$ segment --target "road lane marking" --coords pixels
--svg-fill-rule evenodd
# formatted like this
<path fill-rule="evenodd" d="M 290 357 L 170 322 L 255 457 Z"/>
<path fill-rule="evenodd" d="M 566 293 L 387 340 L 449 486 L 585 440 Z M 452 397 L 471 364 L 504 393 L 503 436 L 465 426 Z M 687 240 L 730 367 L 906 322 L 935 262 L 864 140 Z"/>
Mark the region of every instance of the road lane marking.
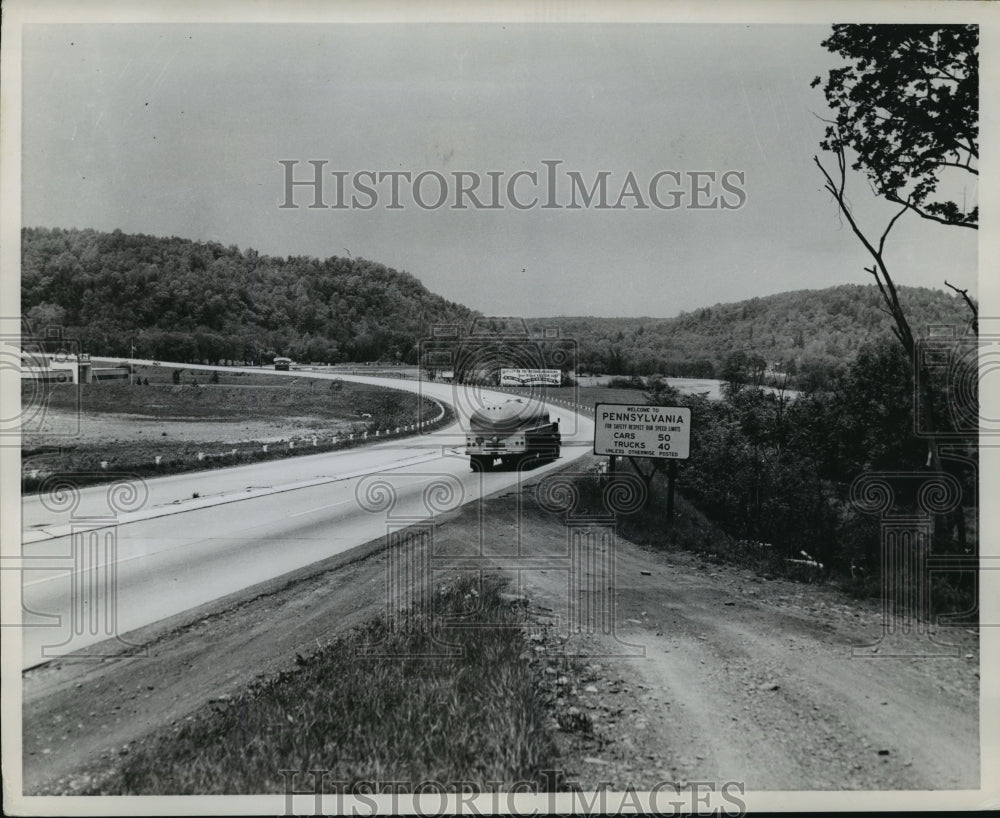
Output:
<path fill-rule="evenodd" d="M 313 513 L 319 511 L 353 502 L 353 500 L 350 499 L 342 501 L 336 503 L 328 504 L 311 509 L 287 515 L 289 518 L 301 516 Z"/>

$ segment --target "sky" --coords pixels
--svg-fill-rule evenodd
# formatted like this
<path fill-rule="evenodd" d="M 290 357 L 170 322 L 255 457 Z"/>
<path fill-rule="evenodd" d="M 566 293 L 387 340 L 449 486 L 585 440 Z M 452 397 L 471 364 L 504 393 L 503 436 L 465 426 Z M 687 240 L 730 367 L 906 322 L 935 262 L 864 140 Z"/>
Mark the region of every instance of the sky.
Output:
<path fill-rule="evenodd" d="M 361 256 L 413 274 L 433 292 L 488 314 L 532 317 L 570 315 L 670 317 L 699 307 L 791 290 L 873 281 L 863 268 L 872 262 L 840 218 L 813 162 L 828 111 L 821 91 L 809 82 L 841 62 L 820 45 L 831 29 L 827 25 L 567 24 L 212 24 L 26 25 L 23 42 L 22 224 L 29 226 L 94 228 L 214 241 L 272 255 Z M 886 247 L 890 267 L 899 284 L 943 288 L 943 279 L 977 292 L 977 231 L 935 225 L 908 215 L 897 224 Z M 615 204 L 631 173 L 637 185 L 619 208 L 569 207 L 573 173 L 589 188 L 606 171 L 609 204 Z M 852 172 L 847 189 L 858 214 L 877 236 L 894 211 L 872 197 L 864 177 Z M 478 200 L 489 205 L 490 179 L 499 179 L 501 208 L 454 207 L 457 171 L 479 179 Z M 356 185 L 356 173 L 405 173 L 394 209 L 387 175 L 376 186 L 377 204 Z M 313 162 L 322 163 L 324 207 L 314 207 L 312 188 L 298 184 L 287 202 L 284 160 L 296 182 L 313 178 Z M 518 171 L 535 171 L 540 184 L 523 175 L 513 180 L 515 201 L 536 204 L 519 209 L 506 199 L 507 185 Z M 555 207 L 547 208 L 546 167 L 556 168 Z M 345 181 L 345 207 L 336 209 L 335 171 Z M 649 185 L 656 178 L 659 201 L 681 205 L 664 210 L 650 202 Z M 448 199 L 437 207 L 439 176 L 447 185 Z M 411 180 L 423 172 L 420 207 Z"/>

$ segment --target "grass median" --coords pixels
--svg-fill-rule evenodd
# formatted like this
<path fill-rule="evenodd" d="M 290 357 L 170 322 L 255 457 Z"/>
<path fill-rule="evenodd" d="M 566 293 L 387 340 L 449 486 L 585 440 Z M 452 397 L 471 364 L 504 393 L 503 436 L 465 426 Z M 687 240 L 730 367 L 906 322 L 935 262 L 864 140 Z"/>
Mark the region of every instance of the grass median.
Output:
<path fill-rule="evenodd" d="M 393 436 L 415 434 L 419 422 L 423 434 L 451 421 L 453 414 L 436 401 L 406 391 L 345 381 L 259 373 L 216 371 L 216 384 L 204 372 L 186 373 L 174 384 L 170 368 L 137 367 L 134 384 L 119 382 L 48 386 L 38 398 L 30 384 L 22 384 L 22 401 L 34 411 L 22 432 L 22 493 L 44 490 L 48 476 L 61 475 L 78 485 L 111 482 L 125 475 L 147 478 L 351 448 Z"/>

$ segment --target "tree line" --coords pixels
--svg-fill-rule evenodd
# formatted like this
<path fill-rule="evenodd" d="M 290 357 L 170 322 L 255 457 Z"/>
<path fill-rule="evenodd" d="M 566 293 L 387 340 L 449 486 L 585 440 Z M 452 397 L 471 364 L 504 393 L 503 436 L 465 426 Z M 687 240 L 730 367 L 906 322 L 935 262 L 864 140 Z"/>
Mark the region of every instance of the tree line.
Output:
<path fill-rule="evenodd" d="M 889 335 L 865 343 L 849 365 L 793 400 L 780 392 L 766 391 L 750 381 L 725 383 L 722 401 L 680 394 L 666 379 L 653 379 L 644 398 L 652 405 L 687 406 L 692 409 L 690 461 L 680 464 L 679 488 L 702 512 L 722 527 L 743 548 L 782 571 L 789 559 L 810 559 L 822 564 L 817 576 L 837 578 L 864 595 L 880 592 L 881 537 L 878 517 L 866 512 L 852 495 L 852 483 L 862 474 L 878 474 L 893 487 L 897 513 L 918 507 L 917 499 L 907 494 L 908 475 L 928 474 L 926 440 L 917 433 L 925 423 L 919 416 L 919 388 L 911 360 Z M 947 365 L 934 372 L 928 390 L 935 396 L 937 433 L 957 435 L 939 465 L 960 487 L 961 498 L 956 508 L 934 519 L 933 553 L 967 557 L 976 553 L 978 460 L 975 439 L 961 438 L 967 419 L 961 410 L 978 408 L 974 357 L 953 354 L 960 346 L 950 345 Z M 975 596 L 975 571 L 960 574 L 935 574 L 930 590 L 938 609 L 966 610 Z"/>
<path fill-rule="evenodd" d="M 145 357 L 184 362 L 260 362 L 281 354 L 300 361 L 416 361 L 418 342 L 435 323 L 468 323 L 474 312 L 428 291 L 415 277 L 364 259 L 332 256 L 324 260 L 303 256 L 275 257 L 216 243 L 84 229 L 28 228 L 22 229 L 22 308 L 35 331 L 58 325 L 93 355 Z"/>
<path fill-rule="evenodd" d="M 670 319 L 638 318 L 595 318 L 587 317 L 532 319 L 527 323 L 536 332 L 549 325 L 577 342 L 581 371 L 602 374 L 726 379 L 726 362 L 734 353 L 763 362 L 765 370 L 779 371 L 806 382 L 830 377 L 853 359 L 864 344 L 889 332 L 892 320 L 882 311 L 880 295 L 875 285 L 845 284 L 823 289 L 795 291 L 702 308 Z M 954 293 L 922 287 L 900 287 L 900 298 L 919 333 L 926 334 L 931 327 L 946 325 L 962 327 L 968 324 L 969 314 L 961 297 Z"/>
<path fill-rule="evenodd" d="M 478 314 L 428 291 L 415 277 L 364 259 L 263 256 L 251 250 L 173 238 L 53 228 L 25 228 L 22 232 L 22 307 L 35 330 L 58 325 L 92 354 L 196 362 L 261 362 L 280 354 L 302 362 L 384 361 L 417 363 L 421 343 L 433 324 L 457 324 L 464 332 Z M 881 310 L 876 286 L 842 285 L 821 290 L 793 292 L 708 307 L 667 319 L 633 318 L 560 318 L 527 319 L 532 340 L 544 339 L 546 329 L 559 329 L 558 353 L 551 356 L 560 369 L 616 375 L 725 378 L 730 356 L 737 352 L 807 382 L 825 379 L 852 359 L 862 344 L 887 329 L 889 320 Z M 899 295 L 917 328 L 968 321 L 960 296 L 942 291 L 902 287 Z"/>

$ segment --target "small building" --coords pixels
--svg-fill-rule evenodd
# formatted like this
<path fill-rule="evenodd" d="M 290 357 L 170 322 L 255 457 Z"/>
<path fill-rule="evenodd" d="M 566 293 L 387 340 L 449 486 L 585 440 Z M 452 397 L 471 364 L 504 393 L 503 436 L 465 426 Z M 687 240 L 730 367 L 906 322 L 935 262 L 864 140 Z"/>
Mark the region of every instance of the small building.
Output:
<path fill-rule="evenodd" d="M 92 373 L 90 382 L 96 382 L 110 380 L 128 380 L 131 374 L 129 365 L 121 365 L 117 366 L 98 368 L 92 368 Z"/>
<path fill-rule="evenodd" d="M 37 351 L 21 351 L 21 379 L 31 379 L 51 383 L 67 383 L 78 384 L 91 382 L 96 377 L 89 355 L 83 354 L 52 353 Z M 129 376 L 126 369 L 125 377 Z"/>

